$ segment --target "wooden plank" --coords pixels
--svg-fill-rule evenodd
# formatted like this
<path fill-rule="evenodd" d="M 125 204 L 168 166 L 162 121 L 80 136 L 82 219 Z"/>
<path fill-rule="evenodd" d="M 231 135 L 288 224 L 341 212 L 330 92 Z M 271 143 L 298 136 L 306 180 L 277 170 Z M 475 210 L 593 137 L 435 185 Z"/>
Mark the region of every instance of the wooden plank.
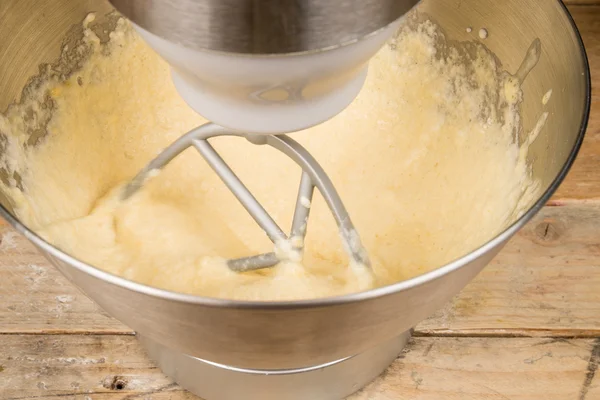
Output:
<path fill-rule="evenodd" d="M 151 395 L 153 399 L 192 399 L 196 398 L 177 387 L 154 366 L 146 357 L 135 338 L 126 336 L 69 336 L 29 335 L 25 336 L 9 335 L 0 335 L 0 396 L 3 400 L 32 399 L 52 399 L 57 398 L 87 400 L 121 399 L 128 395 Z"/>
<path fill-rule="evenodd" d="M 419 334 L 475 335 L 574 336 L 600 336 L 600 223 L 600 205 L 587 204 L 558 207 L 546 207 L 516 235 L 490 265 L 451 302 L 446 307 L 418 326 Z"/>
<path fill-rule="evenodd" d="M 93 332 L 99 334 L 124 333 L 131 332 L 118 321 L 112 318 L 86 297 L 55 269 L 47 261 L 26 239 L 6 225 L 0 228 L 1 239 L 0 246 L 0 323 L 0 333 L 12 332 L 29 333 L 80 333 Z"/>
<path fill-rule="evenodd" d="M 598 4 L 598 1 L 590 1 L 583 5 L 572 5 L 568 7 L 581 33 L 588 55 L 591 71 L 593 91 L 592 96 L 592 109 L 585 140 L 577 159 L 567 178 L 554 196 L 553 201 L 559 202 L 564 201 L 596 199 L 600 199 L 600 176 L 597 172 L 600 168 L 600 94 L 596 88 L 600 88 L 600 6 L 590 4 Z M 577 4 L 583 3 L 577 0 Z"/>
<path fill-rule="evenodd" d="M 600 398 L 600 387 L 590 371 L 596 372 L 600 342 L 596 340 L 555 340 L 479 338 L 421 338 L 413 341 L 386 373 L 361 392 L 351 397 L 352 400 L 390 400 L 394 399 L 429 400 L 519 400 L 532 399 L 591 400 Z"/>
<path fill-rule="evenodd" d="M 456 335 L 593 336 L 600 335 L 600 204 L 572 204 L 560 207 L 547 207 L 512 240 L 495 260 L 447 306 L 417 327 L 417 334 L 432 335 Z M 131 333 L 129 329 L 108 316 L 77 290 L 39 255 L 31 245 L 9 228 L 5 227 L 0 247 L 0 297 L 0 333 L 65 333 L 126 334 Z"/>
<path fill-rule="evenodd" d="M 352 396 L 351 400 L 389 400 L 394 399 L 497 400 L 506 399 L 519 400 L 532 399 L 557 400 L 598 399 L 600 384 L 593 379 L 600 351 L 600 340 L 585 339 L 571 340 L 474 338 L 415 338 L 388 371 L 361 392 Z M 57 398 L 87 400 L 148 399 L 158 400 L 165 399 L 179 400 L 196 398 L 181 389 L 159 371 L 147 358 L 133 336 L 72 336 L 2 335 L 0 339 L 0 397 L 5 400 L 53 399 Z"/>

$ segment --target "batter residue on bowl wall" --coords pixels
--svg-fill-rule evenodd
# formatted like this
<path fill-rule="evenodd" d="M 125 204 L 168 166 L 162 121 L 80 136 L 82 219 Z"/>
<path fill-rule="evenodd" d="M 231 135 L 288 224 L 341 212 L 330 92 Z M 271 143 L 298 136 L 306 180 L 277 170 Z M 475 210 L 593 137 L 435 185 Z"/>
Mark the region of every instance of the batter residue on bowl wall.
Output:
<path fill-rule="evenodd" d="M 303 264 L 285 262 L 270 270 L 241 274 L 231 272 L 224 263 L 225 258 L 248 256 L 272 250 L 272 244 L 194 150 L 185 152 L 126 203 L 117 196 L 125 183 L 165 146 L 187 131 L 205 122 L 185 104 L 173 88 L 168 67 L 121 19 L 107 44 L 102 42 L 87 28 L 81 50 L 92 49 L 92 54 L 84 67 L 65 81 L 51 79 L 0 118 L 0 130 L 6 137 L 2 166 L 12 177 L 2 187 L 13 203 L 16 215 L 30 228 L 67 253 L 97 267 L 138 282 L 175 291 L 215 297 L 265 300 L 311 298 L 349 293 L 410 278 L 443 265 L 468 253 L 492 238 L 522 213 L 539 191 L 515 139 L 520 126 L 518 107 L 522 97 L 517 79 L 502 71 L 492 55 L 478 44 L 459 49 L 448 45 L 439 29 L 431 21 L 406 26 L 395 40 L 384 47 L 372 62 L 365 87 L 353 104 L 334 119 L 317 127 L 292 135 L 319 160 L 339 190 L 374 264 L 375 282 L 351 267 L 341 245 L 334 221 L 319 195 L 314 196 Z M 232 138 L 215 139 L 214 145 L 282 227 L 290 225 L 300 173 L 297 166 L 276 151 Z M 47 134 L 34 146 L 26 146 L 34 126 L 46 125 Z"/>

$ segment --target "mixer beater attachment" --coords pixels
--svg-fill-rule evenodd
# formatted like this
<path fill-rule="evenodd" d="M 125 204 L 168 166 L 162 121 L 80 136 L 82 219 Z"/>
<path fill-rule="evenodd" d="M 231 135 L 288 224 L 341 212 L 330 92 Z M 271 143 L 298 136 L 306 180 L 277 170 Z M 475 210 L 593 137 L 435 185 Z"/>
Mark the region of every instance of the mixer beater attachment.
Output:
<path fill-rule="evenodd" d="M 258 255 L 228 260 L 227 264 L 230 269 L 237 272 L 244 272 L 272 267 L 284 260 L 300 261 L 304 247 L 304 239 L 306 235 L 310 207 L 315 187 L 319 190 L 333 215 L 338 226 L 343 244 L 353 263 L 370 269 L 370 262 L 356 230 L 342 201 L 330 179 L 323 169 L 307 150 L 298 143 L 286 135 L 253 135 L 227 129 L 213 123 L 207 123 L 192 130 L 178 139 L 165 149 L 142 170 L 134 178 L 125 188 L 121 198 L 127 199 L 136 193 L 148 178 L 152 176 L 185 150 L 191 146 L 195 147 L 224 183 L 275 245 L 275 251 Z M 220 136 L 232 136 L 244 138 L 256 145 L 268 145 L 285 154 L 302 168 L 302 173 L 289 238 L 210 144 L 208 139 Z"/>

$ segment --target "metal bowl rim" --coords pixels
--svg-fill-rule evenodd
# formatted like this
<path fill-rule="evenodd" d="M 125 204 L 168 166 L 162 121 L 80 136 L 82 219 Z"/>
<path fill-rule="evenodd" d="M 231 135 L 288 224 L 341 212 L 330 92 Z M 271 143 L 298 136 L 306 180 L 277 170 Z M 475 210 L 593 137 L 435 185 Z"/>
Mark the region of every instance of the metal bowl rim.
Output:
<path fill-rule="evenodd" d="M 581 35 L 569 11 L 562 1 L 556 0 L 569 22 L 579 45 L 581 58 L 584 66 L 585 92 L 585 103 L 579 132 L 572 150 L 560 171 L 549 187 L 530 209 L 511 225 L 498 235 L 468 254 L 433 270 L 406 280 L 366 291 L 338 296 L 303 300 L 283 301 L 249 301 L 215 298 L 175 292 L 138 283 L 110 273 L 76 259 L 47 242 L 28 228 L 10 213 L 4 206 L 0 205 L 0 215 L 26 238 L 46 253 L 85 273 L 109 283 L 143 294 L 173 301 L 212 307 L 263 310 L 301 309 L 329 307 L 370 300 L 413 288 L 441 278 L 454 271 L 467 265 L 507 240 L 526 224 L 548 201 L 564 180 L 577 156 L 584 138 L 588 123 L 591 106 L 591 80 L 588 57 Z"/>

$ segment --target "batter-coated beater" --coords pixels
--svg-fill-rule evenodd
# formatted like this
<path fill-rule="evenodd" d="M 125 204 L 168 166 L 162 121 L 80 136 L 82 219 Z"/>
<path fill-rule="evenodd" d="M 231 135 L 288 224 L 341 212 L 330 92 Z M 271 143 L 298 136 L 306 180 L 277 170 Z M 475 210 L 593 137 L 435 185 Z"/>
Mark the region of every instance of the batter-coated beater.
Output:
<path fill-rule="evenodd" d="M 212 123 L 207 123 L 189 132 L 170 145 L 145 167 L 126 187 L 122 196 L 126 199 L 135 194 L 147 179 L 186 149 L 192 146 L 196 148 L 263 230 L 275 245 L 278 251 L 228 261 L 228 265 L 233 271 L 241 272 L 260 269 L 273 266 L 282 260 L 290 258 L 296 260 L 300 258 L 306 233 L 310 207 L 315 187 L 321 192 L 335 219 L 347 251 L 356 265 L 362 267 L 369 267 L 369 260 L 348 214 L 335 188 L 326 173 L 308 151 L 297 142 L 285 135 L 250 135 L 228 130 Z M 299 165 L 303 171 L 300 182 L 291 231 L 288 237 L 224 161 L 208 141 L 209 137 L 232 136 L 244 137 L 249 141 L 258 145 L 268 145 L 284 153 Z"/>

